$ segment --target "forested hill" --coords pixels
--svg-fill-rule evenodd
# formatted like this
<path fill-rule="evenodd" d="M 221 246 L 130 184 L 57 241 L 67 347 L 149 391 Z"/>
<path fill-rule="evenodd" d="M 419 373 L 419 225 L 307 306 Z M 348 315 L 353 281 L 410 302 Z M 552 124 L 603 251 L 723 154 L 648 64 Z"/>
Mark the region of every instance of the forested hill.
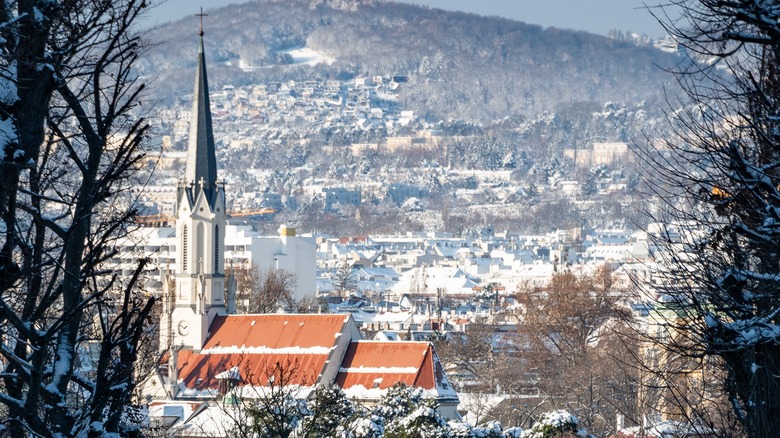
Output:
<path fill-rule="evenodd" d="M 514 116 L 526 117 L 584 102 L 652 103 L 659 99 L 669 76 L 657 66 L 670 66 L 680 60 L 675 55 L 587 33 L 542 27 L 500 18 L 445 11 L 398 3 L 367 0 L 258 0 L 207 11 L 205 42 L 212 90 L 229 83 L 237 86 L 268 81 L 346 79 L 356 75 L 405 76 L 409 80 L 399 88 L 398 104 L 431 121 L 452 119 L 487 122 Z M 198 23 L 194 8 L 193 16 L 162 26 L 151 33 L 152 40 L 160 42 L 142 61 L 142 72 L 164 103 L 191 91 L 190 76 L 195 67 Z M 313 66 L 291 63 L 284 51 L 306 47 L 333 61 Z"/>

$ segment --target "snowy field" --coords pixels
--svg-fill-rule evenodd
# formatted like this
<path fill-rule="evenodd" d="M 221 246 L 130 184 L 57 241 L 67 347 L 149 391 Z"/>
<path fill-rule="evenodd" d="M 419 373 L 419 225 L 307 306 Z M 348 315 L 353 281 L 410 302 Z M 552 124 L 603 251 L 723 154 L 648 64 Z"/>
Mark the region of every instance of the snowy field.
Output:
<path fill-rule="evenodd" d="M 299 48 L 276 52 L 277 55 L 290 55 L 292 62 L 290 65 L 304 65 L 314 66 L 323 63 L 330 65 L 335 61 L 335 59 L 322 54 L 308 47 Z M 247 64 L 243 59 L 239 59 L 239 68 L 246 72 L 272 67 L 274 65 L 267 65 L 257 66 Z"/>
<path fill-rule="evenodd" d="M 336 61 L 335 59 L 326 56 L 307 47 L 301 47 L 303 48 L 279 52 L 279 54 L 289 54 L 293 59 L 293 64 L 306 64 L 312 66 L 322 63 L 325 63 L 329 65 Z"/>

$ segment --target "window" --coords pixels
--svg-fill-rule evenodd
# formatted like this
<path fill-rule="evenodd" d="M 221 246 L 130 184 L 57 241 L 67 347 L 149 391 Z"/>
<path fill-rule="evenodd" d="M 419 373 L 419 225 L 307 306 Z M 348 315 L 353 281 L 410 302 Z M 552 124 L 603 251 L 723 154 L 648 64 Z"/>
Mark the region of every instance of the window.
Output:
<path fill-rule="evenodd" d="M 182 229 L 182 272 L 187 272 L 188 254 L 188 230 L 185 224 Z"/>
<path fill-rule="evenodd" d="M 219 236 L 219 226 L 217 225 L 215 226 L 214 251 L 214 273 L 219 273 L 219 263 L 220 259 L 219 254 L 219 241 L 220 243 Z"/>
<path fill-rule="evenodd" d="M 197 272 L 200 274 L 205 274 L 205 238 L 206 236 L 204 223 L 200 222 L 197 226 L 196 230 L 195 253 L 195 259 L 197 266 Z"/>

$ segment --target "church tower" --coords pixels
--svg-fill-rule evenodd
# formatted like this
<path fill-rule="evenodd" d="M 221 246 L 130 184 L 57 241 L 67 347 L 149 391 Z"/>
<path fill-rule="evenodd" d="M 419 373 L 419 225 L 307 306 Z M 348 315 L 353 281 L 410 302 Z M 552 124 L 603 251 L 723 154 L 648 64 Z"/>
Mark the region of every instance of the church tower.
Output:
<path fill-rule="evenodd" d="M 169 291 L 173 296 L 169 329 L 172 333 L 172 346 L 200 350 L 208 335 L 208 329 L 215 315 L 226 315 L 224 257 L 224 241 L 226 222 L 224 183 L 217 181 L 215 146 L 213 137 L 202 29 L 201 28 L 199 47 L 185 177 L 178 183 L 176 209 L 177 262 L 174 291 Z"/>

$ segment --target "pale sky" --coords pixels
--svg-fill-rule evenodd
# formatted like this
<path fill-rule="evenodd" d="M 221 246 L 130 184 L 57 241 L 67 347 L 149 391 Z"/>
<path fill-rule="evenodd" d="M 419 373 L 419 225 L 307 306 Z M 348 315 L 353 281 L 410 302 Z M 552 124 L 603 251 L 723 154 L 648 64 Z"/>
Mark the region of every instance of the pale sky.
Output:
<path fill-rule="evenodd" d="M 661 0 L 397 0 L 401 2 L 428 6 L 448 10 L 456 10 L 490 16 L 501 16 L 533 24 L 585 31 L 605 35 L 609 30 L 616 29 L 623 31 L 629 30 L 655 37 L 663 36 L 662 28 L 644 7 L 644 4 L 657 5 Z M 202 0 L 198 3 L 191 0 L 157 0 L 165 3 L 151 9 L 150 20 L 155 24 L 178 19 L 197 13 L 200 6 L 206 10 L 243 2 L 243 0 Z"/>

